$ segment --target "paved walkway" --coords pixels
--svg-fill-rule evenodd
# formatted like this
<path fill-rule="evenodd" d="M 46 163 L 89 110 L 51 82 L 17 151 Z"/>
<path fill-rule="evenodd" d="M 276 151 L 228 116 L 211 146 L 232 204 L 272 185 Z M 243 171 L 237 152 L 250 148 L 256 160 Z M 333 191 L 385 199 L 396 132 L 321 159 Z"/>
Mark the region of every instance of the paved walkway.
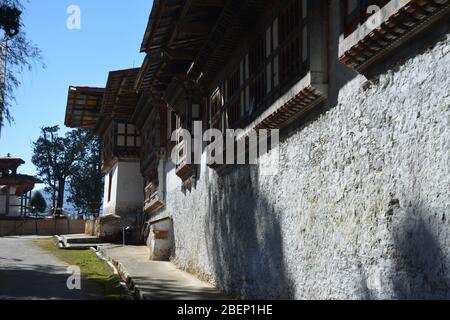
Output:
<path fill-rule="evenodd" d="M 76 290 L 72 291 L 67 288 L 67 280 L 70 275 L 67 271 L 68 265 L 46 252 L 33 245 L 33 240 L 43 238 L 41 237 L 5 237 L 0 239 L 0 300 L 27 300 L 62 299 L 64 300 L 94 299 L 96 298 L 82 291 Z"/>
<path fill-rule="evenodd" d="M 177 269 L 171 262 L 158 262 L 149 260 L 149 248 L 144 246 L 133 246 L 105 245 L 98 248 L 102 255 L 116 265 L 123 278 L 135 289 L 135 293 L 140 299 L 149 300 L 226 300 L 230 298 L 221 293 L 211 285 L 201 281 L 192 275 Z"/>

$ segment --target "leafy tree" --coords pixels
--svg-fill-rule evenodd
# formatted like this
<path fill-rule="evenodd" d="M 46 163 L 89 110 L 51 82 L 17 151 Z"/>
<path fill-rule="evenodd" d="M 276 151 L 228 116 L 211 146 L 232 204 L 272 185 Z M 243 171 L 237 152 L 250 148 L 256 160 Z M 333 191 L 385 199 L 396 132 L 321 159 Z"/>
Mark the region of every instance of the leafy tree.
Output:
<path fill-rule="evenodd" d="M 69 135 L 62 137 L 58 136 L 59 126 L 47 127 L 41 129 L 41 137 L 33 144 L 34 148 L 34 154 L 32 158 L 32 162 L 37 168 L 39 175 L 47 185 L 46 190 L 52 194 L 53 208 L 63 209 L 64 203 L 64 198 L 66 183 L 76 169 L 76 163 L 82 155 L 83 146 L 81 141 L 73 141 Z"/>
<path fill-rule="evenodd" d="M 10 110 L 11 105 L 15 102 L 14 92 L 20 85 L 19 75 L 26 69 L 31 69 L 35 62 L 42 62 L 41 51 L 31 42 L 27 39 L 22 20 L 22 14 L 23 6 L 20 0 L 0 0 L 0 39 L 0 77 L 0 131 L 3 124 L 3 118 L 10 122 L 13 120 Z"/>
<path fill-rule="evenodd" d="M 68 200 L 72 203 L 77 210 L 79 214 L 98 216 L 102 202 L 103 190 L 103 178 L 101 168 L 102 164 L 100 151 L 101 147 L 100 139 L 91 131 L 79 129 L 68 134 L 75 141 L 83 141 L 83 149 L 78 161 L 74 165 L 75 169 L 71 177 L 69 185 L 71 195 Z"/>
<path fill-rule="evenodd" d="M 102 179 L 100 149 L 100 141 L 92 132 L 85 130 L 79 129 L 68 132 L 64 137 L 59 136 L 59 126 L 47 127 L 42 129 L 41 136 L 34 144 L 34 154 L 32 160 L 33 164 L 37 167 L 38 173 L 42 180 L 46 183 L 47 191 L 52 194 L 53 208 L 63 209 L 66 186 L 68 183 L 71 194 L 68 200 L 72 203 L 80 214 L 98 214 L 102 199 Z"/>
<path fill-rule="evenodd" d="M 40 191 L 36 191 L 33 195 L 30 202 L 31 207 L 35 208 L 35 211 L 39 213 L 43 213 L 45 212 L 47 208 L 47 204 L 45 199 Z"/>

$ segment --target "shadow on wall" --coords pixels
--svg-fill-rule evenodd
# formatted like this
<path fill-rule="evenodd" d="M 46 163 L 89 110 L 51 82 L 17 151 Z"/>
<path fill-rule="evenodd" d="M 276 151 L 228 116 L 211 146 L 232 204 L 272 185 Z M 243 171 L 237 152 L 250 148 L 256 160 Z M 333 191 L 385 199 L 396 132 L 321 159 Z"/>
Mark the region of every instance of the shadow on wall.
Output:
<path fill-rule="evenodd" d="M 447 220 L 444 212 L 438 212 L 438 210 L 430 209 L 417 205 L 395 213 L 396 214 L 401 213 L 401 221 L 397 226 L 393 227 L 392 234 L 394 242 L 395 253 L 394 257 L 393 284 L 394 294 L 397 299 L 446 299 L 450 298 L 450 283 L 448 265 L 448 258 L 447 249 L 445 244 L 447 239 L 439 239 L 438 234 L 445 236 L 447 233 Z M 444 230 L 441 234 L 437 230 Z"/>
<path fill-rule="evenodd" d="M 359 282 L 359 286 L 357 294 L 357 299 L 362 300 L 372 300 L 375 298 L 375 294 L 376 294 L 373 290 L 369 288 L 368 283 L 368 275 L 365 271 L 363 265 L 361 261 L 358 261 L 357 269 L 360 278 Z"/>
<path fill-rule="evenodd" d="M 294 286 L 288 274 L 285 263 L 282 237 L 279 217 L 282 213 L 277 211 L 259 188 L 259 175 L 257 166 L 233 168 L 229 174 L 207 183 L 208 189 L 209 209 L 206 219 L 206 242 L 218 286 L 230 294 L 234 293 L 243 298 L 271 298 L 276 299 L 293 298 Z M 441 220 L 433 216 L 433 211 L 418 206 L 410 208 L 401 214 L 406 219 L 392 226 L 392 238 L 394 242 L 394 267 L 391 271 L 394 296 L 401 299 L 442 298 L 449 298 L 448 257 L 437 238 L 437 230 L 444 229 L 435 225 Z M 339 19 L 334 17 L 330 28 L 333 32 L 330 38 L 329 67 L 330 76 L 328 101 L 306 117 L 297 120 L 281 132 L 282 141 L 299 132 L 325 112 L 337 106 L 342 88 L 358 76 L 356 72 L 344 66 L 337 60 L 339 41 Z M 404 56 L 400 61 L 400 55 L 389 56 L 387 60 L 376 65 L 376 72 L 367 76 L 375 84 L 377 76 L 391 69 L 395 70 L 397 64 L 418 53 L 410 47 L 401 51 Z M 365 300 L 373 298 L 377 295 L 369 287 L 367 281 L 368 277 L 361 262 L 358 267 L 361 279 L 358 296 Z M 332 2 L 331 13 L 339 9 L 339 2 Z M 364 88 L 366 83 L 362 77 L 360 85 Z"/>
<path fill-rule="evenodd" d="M 293 286 L 287 274 L 284 261 L 283 246 L 280 224 L 277 213 L 259 190 L 259 175 L 257 166 L 242 166 L 226 176 L 220 177 L 217 183 L 209 185 L 209 211 L 206 217 L 206 244 L 209 251 L 208 254 L 213 264 L 213 269 L 218 287 L 227 293 L 246 299 L 287 299 L 292 298 Z"/>
<path fill-rule="evenodd" d="M 293 299 L 295 290 L 294 283 L 289 277 L 285 261 L 282 234 L 279 218 L 283 213 L 275 210 L 273 205 L 259 188 L 259 177 L 258 166 L 238 166 L 229 170 L 229 174 L 207 183 L 208 187 L 209 210 L 206 219 L 206 239 L 209 257 L 212 261 L 217 285 L 229 294 L 236 294 L 242 298 L 259 299 Z M 327 111 L 335 107 L 338 103 L 339 92 L 342 87 L 356 77 L 357 73 L 341 64 L 337 59 L 339 44 L 339 19 L 333 18 L 331 28 L 335 36 L 331 38 L 329 63 L 330 67 L 330 77 L 337 76 L 333 81 L 329 81 L 329 88 L 330 92 L 328 102 L 317 108 L 306 116 L 298 119 L 281 131 L 280 138 L 282 142 L 300 131 Z M 334 2 L 329 10 L 339 10 L 339 4 Z"/>

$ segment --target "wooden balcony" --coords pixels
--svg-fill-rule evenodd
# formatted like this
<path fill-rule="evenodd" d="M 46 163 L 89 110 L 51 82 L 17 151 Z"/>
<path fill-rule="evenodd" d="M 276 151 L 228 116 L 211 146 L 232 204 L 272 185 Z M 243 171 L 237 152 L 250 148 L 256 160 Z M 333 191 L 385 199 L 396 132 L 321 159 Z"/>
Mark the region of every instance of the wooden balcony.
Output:
<path fill-rule="evenodd" d="M 178 165 L 177 166 L 176 171 L 176 175 L 182 179 L 184 181 L 190 178 L 195 172 L 195 165 L 193 164 L 188 164 L 186 160 L 182 160 L 180 164 Z"/>
<path fill-rule="evenodd" d="M 216 171 L 220 171 L 226 167 L 226 153 L 223 153 L 220 155 L 223 159 L 221 164 L 219 163 L 214 163 L 208 164 L 208 167 Z M 225 140 L 225 137 L 224 138 Z"/>
<path fill-rule="evenodd" d="M 192 156 L 189 162 L 188 159 L 188 153 L 187 146 L 185 142 L 180 142 L 178 148 L 178 159 L 176 169 L 176 175 L 182 179 L 184 181 L 185 181 L 191 177 L 195 172 L 196 166 L 195 168 L 195 164 L 192 163 Z M 180 128 L 177 132 L 178 137 L 177 141 L 181 141 L 179 137 L 181 131 Z"/>
<path fill-rule="evenodd" d="M 423 31 L 432 24 L 448 15 L 450 11 L 450 0 L 391 0 L 381 9 L 340 42 L 339 49 L 339 58 L 342 63 L 350 67 L 359 71 L 363 71 L 377 61 L 383 58 L 405 42 Z"/>
<path fill-rule="evenodd" d="M 191 164 L 184 163 L 178 166 L 177 167 L 176 172 L 177 176 L 181 178 L 183 182 L 187 180 L 193 176 L 195 172 L 195 166 L 192 164 Z"/>
<path fill-rule="evenodd" d="M 106 173 L 114 166 L 117 161 L 136 161 L 136 162 L 140 161 L 140 156 L 141 152 L 139 147 L 120 147 L 116 146 L 110 151 L 103 147 L 102 158 L 102 171 Z"/>
<path fill-rule="evenodd" d="M 151 213 L 165 206 L 164 200 L 162 194 L 159 189 L 159 186 L 152 182 L 147 185 L 145 189 L 145 193 L 144 212 L 149 213 Z"/>
<path fill-rule="evenodd" d="M 308 73 L 304 78 L 295 85 L 286 93 L 281 97 L 270 107 L 257 118 L 249 127 L 251 129 L 279 129 L 285 127 L 315 107 L 326 99 L 328 90 L 326 85 L 319 83 L 314 83 L 311 73 Z"/>
<path fill-rule="evenodd" d="M 315 108 L 326 100 L 328 92 L 328 85 L 321 83 L 316 83 L 311 72 L 309 72 L 305 77 L 289 89 L 284 95 L 279 98 L 267 109 L 261 114 L 238 135 L 237 140 L 241 140 L 248 136 L 249 132 L 253 130 L 268 129 L 280 129 L 287 126 L 297 119 L 303 116 Z"/>

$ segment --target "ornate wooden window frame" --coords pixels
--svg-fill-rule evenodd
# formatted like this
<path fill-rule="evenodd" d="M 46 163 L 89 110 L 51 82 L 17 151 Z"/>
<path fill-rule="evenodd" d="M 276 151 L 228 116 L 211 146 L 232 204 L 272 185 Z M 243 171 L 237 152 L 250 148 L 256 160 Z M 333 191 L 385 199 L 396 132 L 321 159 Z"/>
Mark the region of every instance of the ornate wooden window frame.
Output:
<path fill-rule="evenodd" d="M 305 83 L 309 87 L 316 87 L 318 96 L 325 98 L 327 94 L 326 31 L 323 26 L 323 9 L 318 1 L 311 2 L 306 0 L 290 0 L 287 5 L 276 13 L 271 21 L 256 39 L 249 44 L 248 51 L 231 71 L 216 87 L 210 95 L 210 127 L 222 130 L 244 128 L 250 124 L 294 88 L 298 88 L 297 83 Z M 283 123 L 294 119 L 289 116 L 280 122 L 274 123 L 273 128 L 279 128 L 287 124 Z M 237 106 L 240 111 L 240 118 L 234 121 Z M 233 85 L 238 77 L 240 85 L 238 89 Z M 314 97 L 305 93 L 309 99 Z"/>
<path fill-rule="evenodd" d="M 141 140 L 141 134 L 134 125 L 124 121 L 118 121 L 112 120 L 102 135 L 102 169 L 106 174 L 117 160 L 128 160 L 139 161 L 140 157 L 142 141 Z M 124 138 L 125 145 L 119 145 L 119 137 Z M 125 125 L 125 130 L 119 133 L 119 125 Z M 131 138 L 133 142 L 128 145 L 126 141 Z M 129 126 L 133 126 L 134 130 L 128 130 Z"/>
<path fill-rule="evenodd" d="M 386 56 L 402 44 L 424 30 L 433 23 L 445 16 L 450 12 L 450 0 L 391 0 L 370 18 L 357 25 L 351 34 L 344 24 L 344 34 L 341 38 L 339 46 L 339 58 L 342 63 L 360 72 L 364 72 L 369 67 Z M 347 21 L 344 11 L 344 23 Z"/>
<path fill-rule="evenodd" d="M 325 1 L 287 0 L 287 5 L 274 12 L 273 18 L 260 33 L 258 37 L 249 44 L 247 51 L 236 66 L 239 70 L 240 87 L 238 92 L 231 95 L 228 94 L 230 80 L 236 72 L 236 68 L 222 79 L 210 95 L 210 127 L 220 129 L 223 133 L 227 129 L 243 129 L 244 134 L 237 137 L 240 139 L 254 129 L 282 129 L 324 101 L 328 94 L 327 38 L 326 33 L 327 9 Z M 236 99 L 240 99 L 240 108 L 241 116 L 238 121 L 230 121 L 230 113 L 235 112 L 234 104 Z M 212 164 L 211 168 L 219 168 L 223 167 Z"/>

